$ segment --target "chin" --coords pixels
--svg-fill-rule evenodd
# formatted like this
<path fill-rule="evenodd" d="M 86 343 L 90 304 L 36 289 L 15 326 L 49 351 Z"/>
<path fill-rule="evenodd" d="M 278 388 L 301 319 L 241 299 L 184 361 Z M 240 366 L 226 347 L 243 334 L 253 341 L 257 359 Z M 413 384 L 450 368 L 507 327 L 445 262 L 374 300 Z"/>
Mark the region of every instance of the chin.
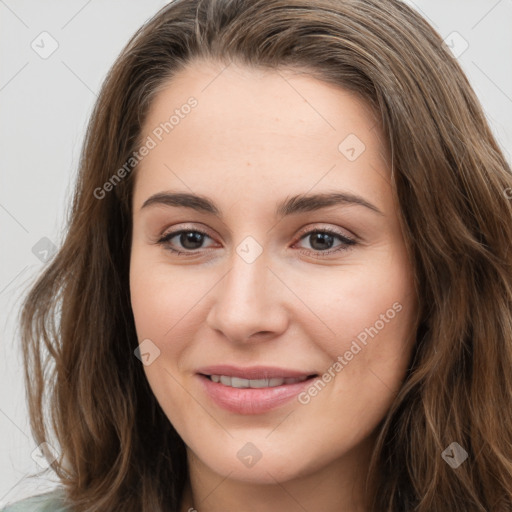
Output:
<path fill-rule="evenodd" d="M 264 447 L 260 444 L 260 449 L 256 448 L 258 441 L 253 443 L 231 440 L 231 446 L 226 446 L 225 442 L 219 444 L 222 450 L 200 452 L 201 450 L 195 452 L 194 458 L 200 458 L 200 463 L 208 466 L 210 470 L 223 477 L 254 484 L 274 484 L 278 481 L 282 482 L 305 476 L 320 469 L 326 461 L 320 457 L 309 460 L 303 450 L 290 446 L 288 454 L 282 444 L 278 447 L 267 440 Z"/>

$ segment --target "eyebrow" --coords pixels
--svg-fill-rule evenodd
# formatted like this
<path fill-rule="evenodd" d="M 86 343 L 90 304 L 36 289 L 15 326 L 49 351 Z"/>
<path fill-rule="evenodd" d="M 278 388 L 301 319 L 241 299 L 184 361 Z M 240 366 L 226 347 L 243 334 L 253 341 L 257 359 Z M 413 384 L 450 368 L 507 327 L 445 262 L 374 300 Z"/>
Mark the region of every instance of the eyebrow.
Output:
<path fill-rule="evenodd" d="M 384 216 L 381 210 L 361 196 L 352 193 L 344 192 L 335 192 L 331 193 L 305 194 L 292 196 L 279 203 L 275 211 L 276 217 L 282 217 L 305 212 L 310 212 L 315 211 L 335 205 L 362 206 L 379 215 Z M 178 207 L 187 207 L 203 213 L 208 213 L 216 216 L 222 218 L 221 210 L 216 206 L 214 202 L 204 196 L 188 193 L 161 192 L 150 196 L 142 205 L 141 210 L 152 205 L 160 205 Z"/>

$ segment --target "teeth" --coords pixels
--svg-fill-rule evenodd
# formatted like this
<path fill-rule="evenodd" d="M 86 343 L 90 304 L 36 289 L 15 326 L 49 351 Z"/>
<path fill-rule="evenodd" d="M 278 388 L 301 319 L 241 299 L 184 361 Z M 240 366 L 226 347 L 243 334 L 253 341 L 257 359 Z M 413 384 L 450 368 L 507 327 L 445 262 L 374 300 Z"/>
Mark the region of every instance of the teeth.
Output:
<path fill-rule="evenodd" d="M 219 375 L 211 375 L 210 377 L 213 382 L 220 383 L 226 386 L 242 389 L 245 388 L 263 388 L 280 386 L 284 384 L 292 384 L 306 380 L 307 376 L 299 378 L 281 378 L 259 379 L 248 379 Z"/>
<path fill-rule="evenodd" d="M 252 379 L 249 381 L 250 385 L 249 387 L 254 388 L 262 388 L 269 387 L 269 379 Z"/>
<path fill-rule="evenodd" d="M 220 382 L 223 384 L 227 386 L 231 386 L 231 377 L 225 376 L 220 376 Z"/>
<path fill-rule="evenodd" d="M 250 380 L 234 377 L 233 377 L 229 380 L 231 380 L 230 384 L 226 384 L 238 388 L 246 388 L 250 387 Z M 225 382 L 222 383 L 225 384 Z"/>

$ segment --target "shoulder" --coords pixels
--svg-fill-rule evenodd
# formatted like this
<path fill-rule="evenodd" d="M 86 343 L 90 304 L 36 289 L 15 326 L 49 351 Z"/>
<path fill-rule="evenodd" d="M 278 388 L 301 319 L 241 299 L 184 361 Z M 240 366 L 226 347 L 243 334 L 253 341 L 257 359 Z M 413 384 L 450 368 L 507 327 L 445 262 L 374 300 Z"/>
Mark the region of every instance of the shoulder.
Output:
<path fill-rule="evenodd" d="M 2 508 L 0 512 L 69 512 L 69 509 L 64 506 L 64 494 L 62 489 L 57 489 L 50 492 L 30 497 L 6 506 L 5 508 Z"/>

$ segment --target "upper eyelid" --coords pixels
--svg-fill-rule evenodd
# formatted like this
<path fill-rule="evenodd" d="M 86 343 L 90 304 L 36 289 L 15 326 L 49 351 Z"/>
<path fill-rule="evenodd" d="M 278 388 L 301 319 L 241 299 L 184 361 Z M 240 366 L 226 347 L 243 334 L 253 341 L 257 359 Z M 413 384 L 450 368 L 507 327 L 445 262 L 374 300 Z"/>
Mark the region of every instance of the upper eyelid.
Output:
<path fill-rule="evenodd" d="M 190 227 L 184 226 L 186 227 L 171 228 L 165 229 L 158 239 L 164 238 L 170 235 L 175 236 L 183 232 L 199 232 L 204 234 L 208 236 L 213 239 L 214 237 L 208 233 L 207 229 L 202 227 L 198 228 L 199 227 Z"/>
<path fill-rule="evenodd" d="M 170 233 L 173 233 L 183 231 L 196 231 L 203 232 L 209 236 L 211 236 L 209 233 L 210 229 L 201 225 L 198 228 L 196 225 L 188 226 L 187 225 L 180 227 L 169 227 L 163 230 L 161 237 L 165 236 Z M 321 230 L 334 231 L 342 230 L 349 231 L 345 228 L 333 227 L 327 223 L 317 223 L 312 226 L 308 225 L 302 228 L 297 233 L 301 234 L 316 230 L 321 231 Z M 355 234 L 351 233 L 343 236 L 358 238 Z"/>
<path fill-rule="evenodd" d="M 338 227 L 334 228 L 330 226 L 317 225 L 315 226 L 307 226 L 298 231 L 298 235 L 299 239 L 304 235 L 310 234 L 317 231 L 323 232 L 325 231 L 333 233 L 343 237 L 351 239 L 357 242 L 358 238 L 354 233 L 347 234 L 342 232 L 342 228 Z"/>

